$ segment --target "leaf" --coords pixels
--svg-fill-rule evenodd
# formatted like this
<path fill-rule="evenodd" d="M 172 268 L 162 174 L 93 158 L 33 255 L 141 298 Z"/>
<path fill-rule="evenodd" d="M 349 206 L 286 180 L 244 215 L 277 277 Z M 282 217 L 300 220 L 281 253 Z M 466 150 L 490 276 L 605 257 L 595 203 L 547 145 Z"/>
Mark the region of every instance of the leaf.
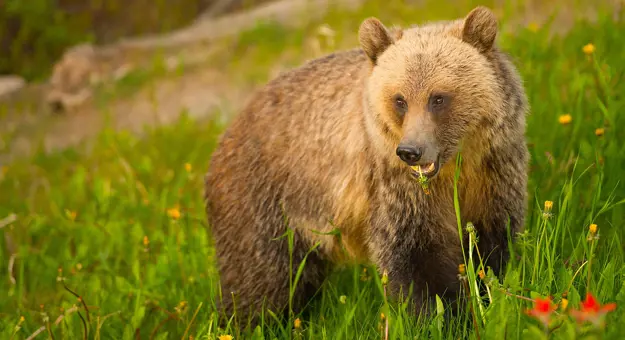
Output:
<path fill-rule="evenodd" d="M 437 293 L 435 297 L 436 301 L 436 305 L 437 315 L 436 319 L 438 331 L 442 336 L 442 331 L 444 323 L 444 306 L 438 294 Z"/>
<path fill-rule="evenodd" d="M 544 332 L 543 330 L 542 330 L 537 326 L 533 324 L 529 324 L 527 329 L 523 329 L 523 339 L 547 339 L 547 337 Z"/>
<path fill-rule="evenodd" d="M 262 331 L 260 325 L 257 325 L 254 331 L 252 338 L 252 340 L 264 340 L 264 335 L 263 337 Z"/>
<path fill-rule="evenodd" d="M 530 290 L 530 298 L 533 299 L 541 298 L 542 299 L 548 297 L 542 294 L 532 290 L 531 292 Z"/>
<path fill-rule="evenodd" d="M 600 294 L 599 298 L 603 300 L 612 296 L 613 296 L 614 289 L 615 283 L 614 262 L 609 262 L 605 267 L 601 274 L 601 276 L 597 286 L 598 286 L 597 293 Z"/>

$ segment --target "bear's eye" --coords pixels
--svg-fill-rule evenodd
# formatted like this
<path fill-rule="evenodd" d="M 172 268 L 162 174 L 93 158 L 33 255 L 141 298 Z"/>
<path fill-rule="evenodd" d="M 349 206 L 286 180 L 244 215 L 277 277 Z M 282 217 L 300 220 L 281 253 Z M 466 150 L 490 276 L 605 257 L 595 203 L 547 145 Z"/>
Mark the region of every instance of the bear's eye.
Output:
<path fill-rule="evenodd" d="M 435 113 L 441 113 L 445 110 L 449 103 L 449 98 L 447 95 L 443 94 L 434 94 L 430 97 L 429 102 L 429 108 L 430 112 Z"/>
<path fill-rule="evenodd" d="M 400 95 L 396 95 L 394 98 L 394 105 L 399 114 L 402 115 L 407 111 L 407 107 L 408 105 L 405 99 Z"/>

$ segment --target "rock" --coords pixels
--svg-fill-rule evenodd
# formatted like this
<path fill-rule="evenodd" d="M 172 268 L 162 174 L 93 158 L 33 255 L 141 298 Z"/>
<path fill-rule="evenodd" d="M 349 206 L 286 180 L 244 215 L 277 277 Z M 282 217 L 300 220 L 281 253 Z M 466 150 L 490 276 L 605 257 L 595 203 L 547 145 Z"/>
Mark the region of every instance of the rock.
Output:
<path fill-rule="evenodd" d="M 53 67 L 51 76 L 49 80 L 49 88 L 46 97 L 46 101 L 53 111 L 59 112 L 64 111 L 71 111 L 85 103 L 92 97 L 93 89 L 103 83 L 122 77 L 130 71 L 130 65 L 115 66 L 118 51 L 97 47 L 89 43 L 85 43 L 68 49 Z"/>
<path fill-rule="evenodd" d="M 26 84 L 25 80 L 18 76 L 12 75 L 7 76 L 0 76 L 0 98 L 7 96 L 22 89 Z"/>
<path fill-rule="evenodd" d="M 86 44 L 74 47 L 68 50 L 62 57 L 60 61 L 53 66 L 52 74 L 50 80 L 50 84 L 56 91 L 71 92 L 77 92 L 90 85 L 98 79 L 100 75 L 97 73 L 96 54 L 93 46 Z"/>

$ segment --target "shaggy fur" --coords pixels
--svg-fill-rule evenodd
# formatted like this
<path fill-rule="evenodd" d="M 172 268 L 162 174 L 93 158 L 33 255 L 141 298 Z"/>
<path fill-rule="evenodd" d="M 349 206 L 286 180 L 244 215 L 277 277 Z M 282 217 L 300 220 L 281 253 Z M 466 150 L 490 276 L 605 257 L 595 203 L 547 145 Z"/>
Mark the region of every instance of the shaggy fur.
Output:
<path fill-rule="evenodd" d="M 497 21 L 490 10 L 478 6 L 463 19 L 425 24 L 391 32 L 376 18 L 365 19 L 358 32 L 361 48 L 327 55 L 281 75 L 256 92 L 220 140 L 205 180 L 206 213 L 215 241 L 224 299 L 222 305 L 229 315 L 235 305 L 239 316 L 256 316 L 263 304 L 277 312 L 289 304 L 289 252 L 286 237 L 280 238 L 290 226 L 294 231 L 293 273 L 311 247 L 319 242 L 317 250 L 309 254 L 295 296 L 294 307 L 297 312 L 319 287 L 331 269 L 347 263 L 370 263 L 388 272 L 390 292 L 396 294 L 413 285 L 413 305 L 419 309 L 434 293 L 453 300 L 459 290 L 458 265 L 463 262 L 453 201 L 453 185 L 458 151 L 463 158 L 458 186 L 462 223 L 473 222 L 478 233 L 480 254 L 488 258 L 487 264 L 498 274 L 507 261 L 507 223 L 512 236 L 522 228 L 525 214 L 528 152 L 525 142 L 525 117 L 528 107 L 521 79 L 508 57 L 496 47 Z M 410 167 L 395 154 L 398 144 L 425 143 L 428 147 L 423 157 L 440 157 L 440 171 L 430 182 L 427 195 L 412 175 Z M 447 99 L 443 106 L 431 111 L 427 101 L 437 92 Z M 399 115 L 392 99 L 399 93 L 406 99 L 407 111 Z M 326 235 L 336 227 L 342 236 Z"/>

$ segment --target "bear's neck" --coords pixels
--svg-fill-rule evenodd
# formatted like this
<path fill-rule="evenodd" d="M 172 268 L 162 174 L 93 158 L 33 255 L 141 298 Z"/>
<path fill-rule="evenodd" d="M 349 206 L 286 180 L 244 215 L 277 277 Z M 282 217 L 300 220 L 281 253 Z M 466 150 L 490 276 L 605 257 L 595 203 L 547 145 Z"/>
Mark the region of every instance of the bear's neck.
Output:
<path fill-rule="evenodd" d="M 461 204 L 472 197 L 466 196 L 480 196 L 479 194 L 485 188 L 484 183 L 483 172 L 481 168 L 481 157 L 470 157 L 462 156 L 459 168 L 457 164 L 457 155 L 454 155 L 450 160 L 443 165 L 436 177 L 430 180 L 424 185 L 415 178 L 410 175 L 406 169 L 398 168 L 386 162 L 378 160 L 378 179 L 384 186 L 400 191 L 399 196 L 411 201 L 416 205 L 429 204 L 433 206 L 445 206 L 449 208 L 453 208 L 454 196 L 454 186 L 456 186 Z M 459 173 L 456 181 L 456 176 L 457 170 Z"/>

